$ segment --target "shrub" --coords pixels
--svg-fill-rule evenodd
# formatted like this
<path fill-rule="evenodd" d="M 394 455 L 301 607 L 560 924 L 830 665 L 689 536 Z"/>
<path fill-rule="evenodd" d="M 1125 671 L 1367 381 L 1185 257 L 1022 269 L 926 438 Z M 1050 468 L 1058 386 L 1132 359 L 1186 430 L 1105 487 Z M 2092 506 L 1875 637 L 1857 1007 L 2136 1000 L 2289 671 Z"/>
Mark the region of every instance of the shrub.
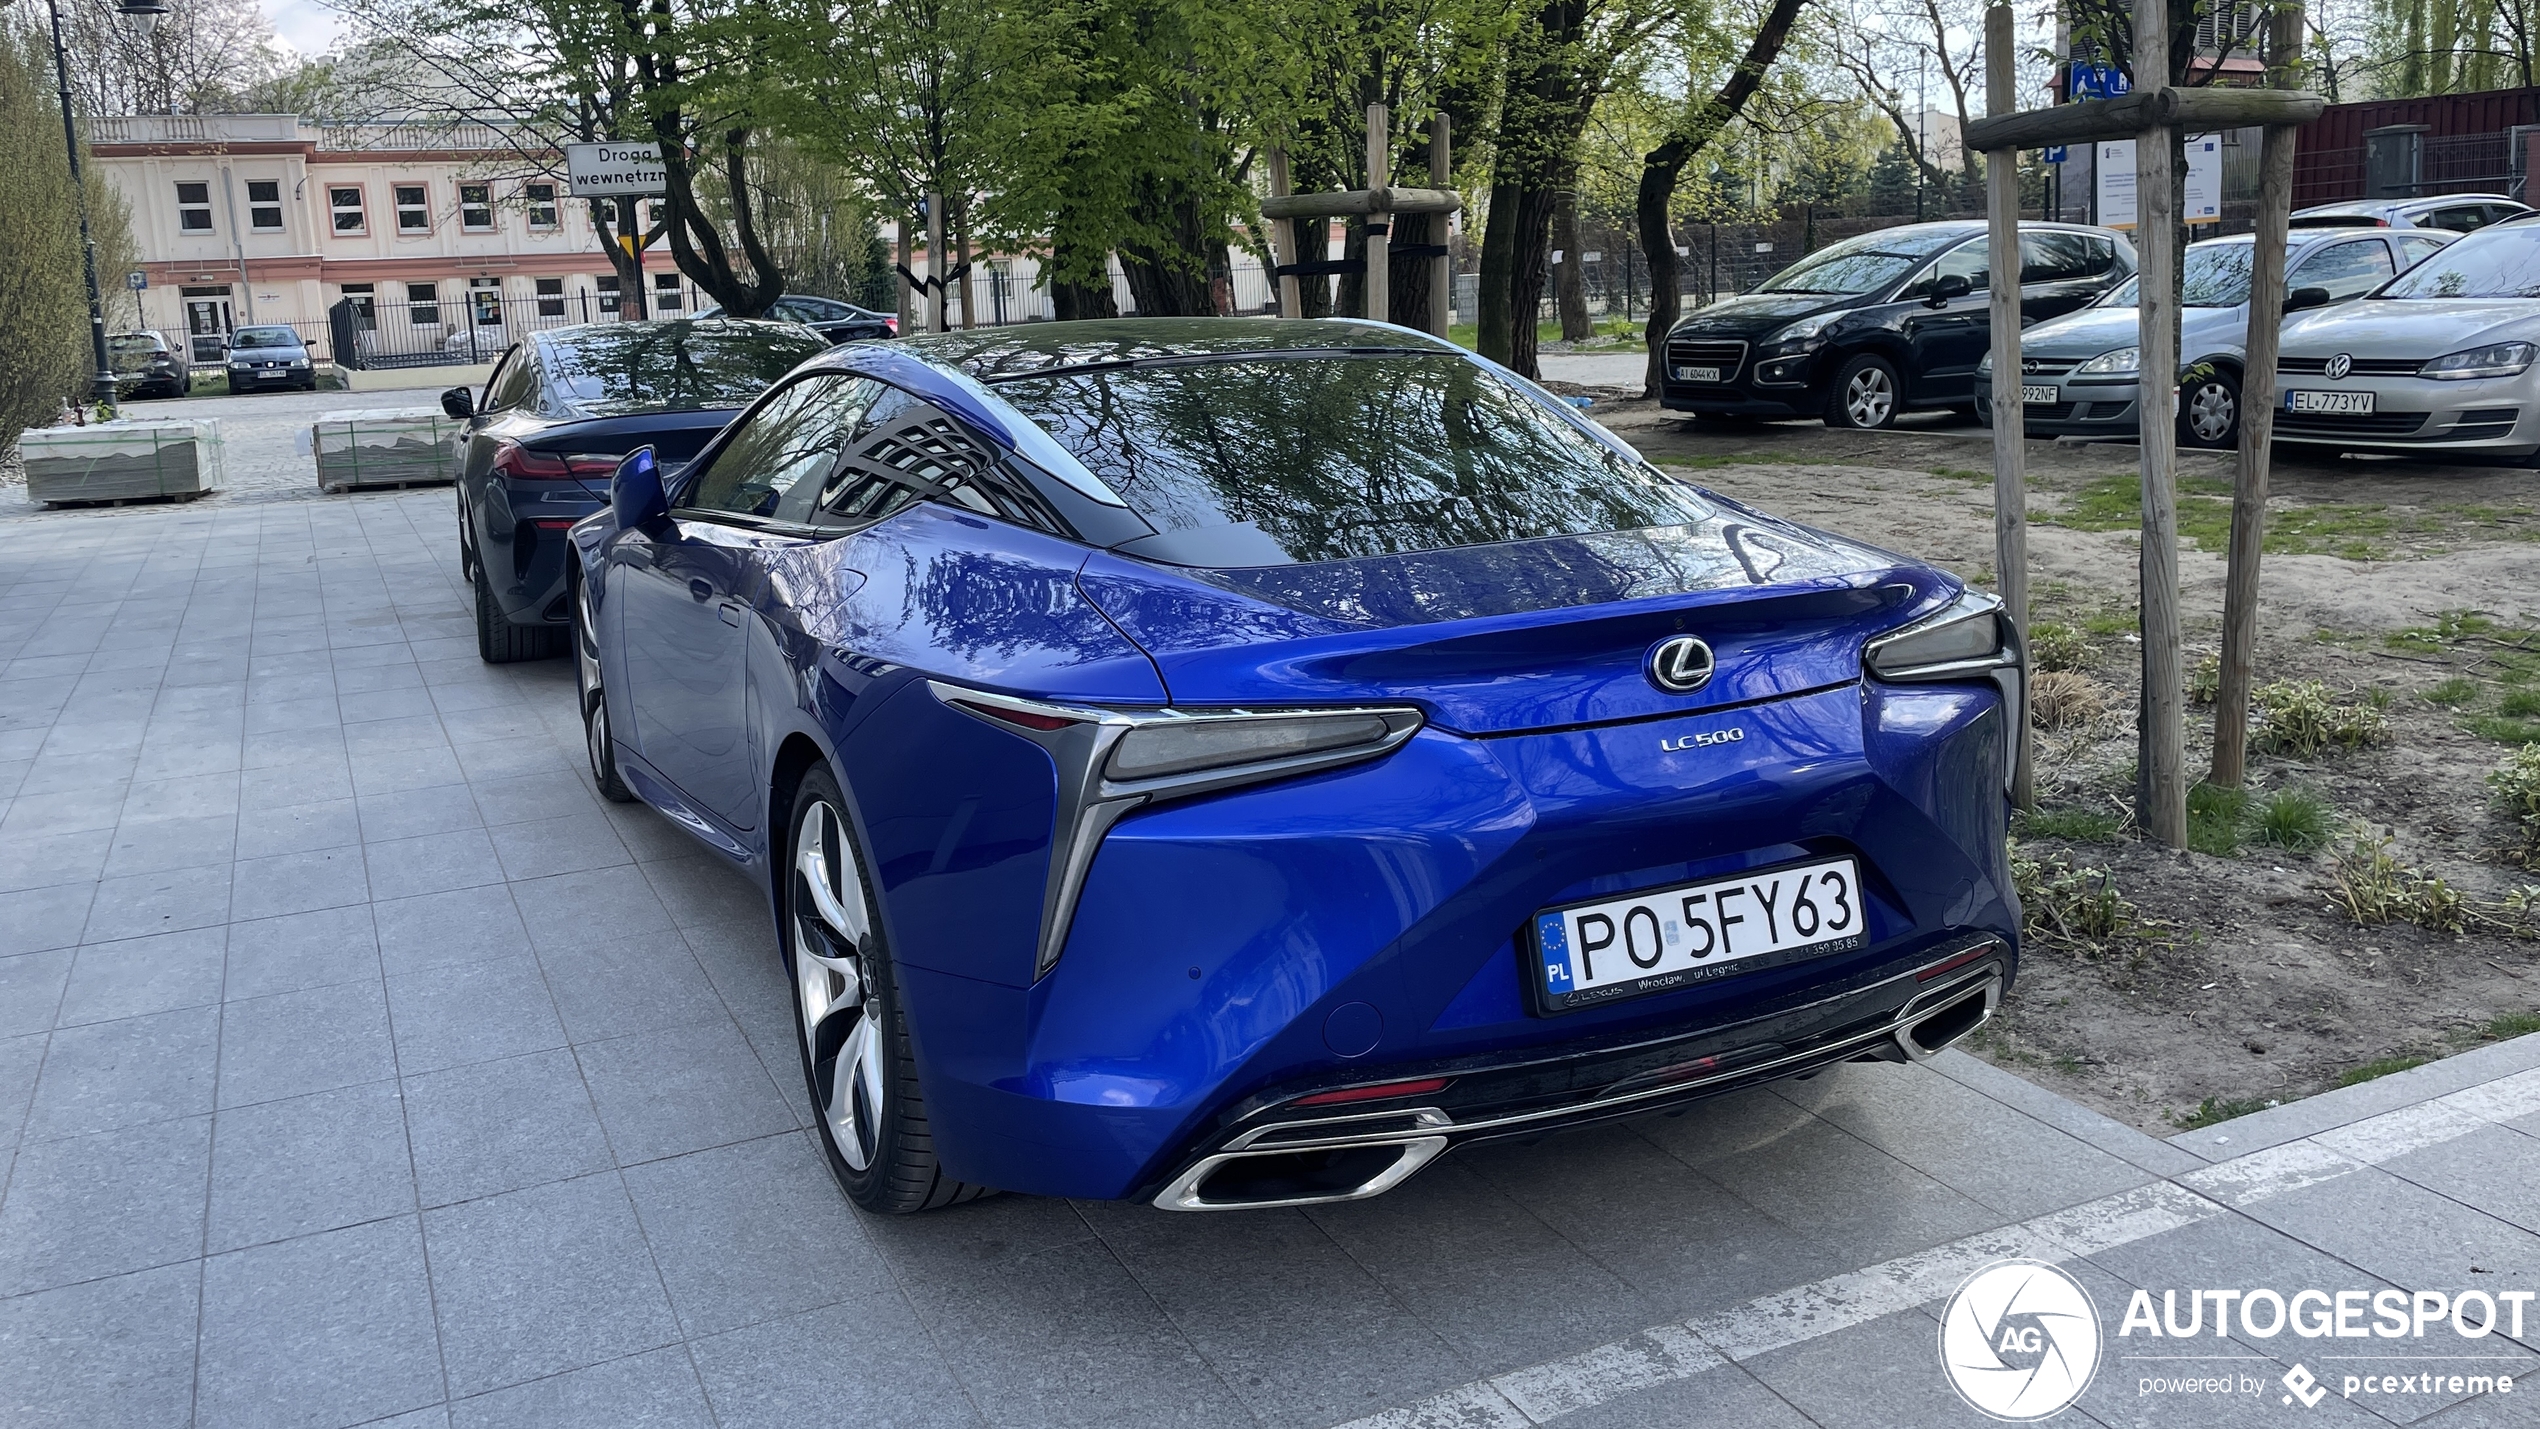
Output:
<path fill-rule="evenodd" d="M 2357 825 L 2346 848 L 2339 853 L 2332 875 L 2332 893 L 2356 923 L 2368 926 L 2407 921 L 2434 932 L 2465 932 L 2472 912 L 2464 896 L 2439 877 L 2429 876 L 2402 863 L 2392 851 L 2392 838 L 2372 836 L 2367 826 Z"/>
<path fill-rule="evenodd" d="M 2016 818 L 2015 827 L 2022 836 L 2052 838 L 2070 842 L 2109 842 L 2115 839 L 2121 827 L 2117 816 L 2083 808 L 2068 807 L 2057 809 L 2043 809 L 2021 812 Z"/>
<path fill-rule="evenodd" d="M 2058 730 L 2085 723 L 2105 712 L 2107 707 L 2104 687 L 2086 675 L 2071 671 L 2053 670 L 2033 675 L 2030 684 L 2032 722 L 2047 730 Z"/>
<path fill-rule="evenodd" d="M 2097 651 L 2077 629 L 2055 622 L 2036 622 L 2028 631 L 2028 652 L 2035 669 L 2050 672 L 2078 671 L 2087 668 L 2096 657 Z"/>
<path fill-rule="evenodd" d="M 2322 681 L 2271 682 L 2252 693 L 2260 716 L 2250 744 L 2260 751 L 2304 757 L 2332 748 L 2350 750 L 2386 743 L 2389 737 L 2387 716 L 2379 699 L 2357 704 L 2338 704 Z"/>
<path fill-rule="evenodd" d="M 2309 853 L 2324 845 L 2329 837 L 2328 804 L 2315 794 L 2303 789 L 2282 789 L 2269 794 L 2258 802 L 2253 819 L 2255 835 L 2261 842 L 2294 852 Z"/>
<path fill-rule="evenodd" d="M 2185 693 L 2192 704 L 2211 705 L 2218 699 L 2220 682 L 2220 664 L 2218 655 L 2208 654 L 2193 667 L 2187 678 Z"/>
<path fill-rule="evenodd" d="M 2487 778 L 2493 805 L 2509 822 L 2513 838 L 2503 851 L 2507 862 L 2530 867 L 2540 867 L 2540 743 L 2533 743 L 2508 756 Z"/>
<path fill-rule="evenodd" d="M 2025 857 L 2015 845 L 2011 851 L 2012 872 L 2023 906 L 2025 932 L 2041 941 L 2089 944 L 2120 935 L 2133 924 L 2135 908 L 2120 895 L 2107 869 L 2075 866 L 2060 852 L 2040 861 Z"/>

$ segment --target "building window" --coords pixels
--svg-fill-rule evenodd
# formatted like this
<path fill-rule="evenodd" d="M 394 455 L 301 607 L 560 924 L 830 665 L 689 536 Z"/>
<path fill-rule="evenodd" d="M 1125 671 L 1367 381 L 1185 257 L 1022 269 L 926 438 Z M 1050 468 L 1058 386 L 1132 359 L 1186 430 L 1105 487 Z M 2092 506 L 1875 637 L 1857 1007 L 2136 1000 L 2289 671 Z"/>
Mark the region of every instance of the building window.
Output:
<path fill-rule="evenodd" d="M 356 186 L 336 186 L 328 189 L 333 231 L 339 234 L 361 234 L 366 232 L 366 217 L 364 205 L 364 190 Z"/>
<path fill-rule="evenodd" d="M 561 317 L 565 315 L 563 278 L 537 278 L 535 282 L 538 315 L 542 317 Z"/>
<path fill-rule="evenodd" d="M 474 278 L 469 281 L 468 296 L 476 324 L 482 326 L 499 326 L 503 320 L 499 280 L 492 278 Z"/>
<path fill-rule="evenodd" d="M 278 181 L 249 180 L 246 185 L 250 207 L 250 229 L 261 232 L 280 232 L 284 226 L 282 209 L 280 205 Z"/>
<path fill-rule="evenodd" d="M 524 197 L 526 202 L 528 226 L 534 230 L 553 229 L 559 224 L 555 185 L 550 182 L 535 182 L 524 185 Z"/>
<path fill-rule="evenodd" d="M 175 184 L 180 233 L 211 233 L 214 227 L 207 182 L 179 182 Z"/>
<path fill-rule="evenodd" d="M 621 304 L 620 280 L 614 275 L 598 277 L 595 281 L 601 313 L 613 316 L 620 312 Z"/>
<path fill-rule="evenodd" d="M 467 183 L 459 185 L 459 201 L 462 230 L 477 232 L 490 231 L 495 227 L 490 185 L 482 183 Z"/>
<path fill-rule="evenodd" d="M 401 185 L 394 185 L 394 197 L 397 215 L 397 227 L 401 233 L 430 231 L 431 225 L 426 186 L 422 185 Z"/>
<path fill-rule="evenodd" d="M 673 273 L 658 273 L 653 276 L 653 307 L 656 312 L 670 312 L 679 311 L 683 305 L 679 274 Z"/>
<path fill-rule="evenodd" d="M 370 284 L 344 284 L 340 289 L 342 298 L 351 305 L 357 331 L 375 331 L 377 326 L 375 285 Z"/>
<path fill-rule="evenodd" d="M 417 327 L 439 327 L 441 322 L 437 301 L 437 284 L 430 282 L 410 282 L 405 285 L 406 289 L 410 324 Z"/>

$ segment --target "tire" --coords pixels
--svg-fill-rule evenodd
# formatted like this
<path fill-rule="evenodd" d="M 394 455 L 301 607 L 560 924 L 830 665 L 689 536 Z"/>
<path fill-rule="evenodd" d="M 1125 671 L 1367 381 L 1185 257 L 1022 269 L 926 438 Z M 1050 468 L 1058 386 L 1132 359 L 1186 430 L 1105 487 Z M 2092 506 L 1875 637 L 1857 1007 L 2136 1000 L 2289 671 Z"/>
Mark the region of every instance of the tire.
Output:
<path fill-rule="evenodd" d="M 2178 440 L 2181 446 L 2210 450 L 2236 448 L 2241 412 L 2241 394 L 2238 384 L 2228 372 L 2218 371 L 2181 387 L 2178 412 Z"/>
<path fill-rule="evenodd" d="M 1824 421 L 1828 427 L 1867 430 L 1890 429 L 1902 405 L 1900 380 L 1895 367 L 1882 357 L 1865 353 L 1843 364 L 1831 385 Z"/>
<path fill-rule="evenodd" d="M 548 627 L 519 625 L 502 614 L 486 580 L 480 559 L 471 585 L 479 656 L 487 664 L 503 664 L 550 657 L 564 652 L 564 633 Z"/>
<path fill-rule="evenodd" d="M 796 1015 L 797 1042 L 821 1140 L 832 1173 L 850 1200 L 870 1212 L 903 1215 L 979 1198 L 988 1190 L 946 1177 L 935 1155 L 916 1062 L 884 932 L 872 914 L 873 894 L 838 785 L 825 766 L 806 771 L 784 827 L 791 835 L 780 869 L 784 955 Z"/>
<path fill-rule="evenodd" d="M 615 760 L 613 739 L 595 637 L 589 618 L 587 584 L 576 579 L 574 586 L 572 641 L 576 663 L 578 696 L 585 729 L 586 752 L 599 794 L 614 803 L 638 803 L 638 796 L 625 784 Z"/>

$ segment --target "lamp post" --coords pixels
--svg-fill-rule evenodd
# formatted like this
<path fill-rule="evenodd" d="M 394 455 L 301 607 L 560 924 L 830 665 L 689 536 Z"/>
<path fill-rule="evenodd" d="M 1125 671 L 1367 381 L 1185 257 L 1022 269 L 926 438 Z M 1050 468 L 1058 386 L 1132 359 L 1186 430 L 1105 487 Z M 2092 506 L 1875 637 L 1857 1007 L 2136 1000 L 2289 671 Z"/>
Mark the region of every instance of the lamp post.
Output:
<path fill-rule="evenodd" d="M 85 283 L 91 324 L 92 354 L 96 372 L 91 396 L 99 406 L 115 407 L 119 389 L 108 355 L 103 301 L 98 282 L 95 245 L 86 201 L 67 65 L 67 58 L 59 0 L 48 0 L 58 89 L 70 180 L 79 221 Z M 168 12 L 162 0 L 122 0 L 117 11 L 147 33 Z"/>

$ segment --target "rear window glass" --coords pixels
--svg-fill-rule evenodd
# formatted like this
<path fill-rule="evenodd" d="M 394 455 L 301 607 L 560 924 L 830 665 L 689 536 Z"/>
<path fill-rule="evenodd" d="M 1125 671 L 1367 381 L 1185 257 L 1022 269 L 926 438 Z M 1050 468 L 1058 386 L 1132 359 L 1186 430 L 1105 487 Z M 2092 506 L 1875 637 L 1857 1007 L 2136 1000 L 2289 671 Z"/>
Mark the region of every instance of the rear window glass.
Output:
<path fill-rule="evenodd" d="M 995 393 L 1050 433 L 1160 532 L 1251 524 L 1301 563 L 1533 538 L 1683 524 L 1710 514 L 1702 497 L 1583 433 L 1533 395 L 1467 360 L 1455 356 L 1306 354 L 1078 370 L 998 382 Z"/>
<path fill-rule="evenodd" d="M 109 339 L 110 350 L 119 354 L 149 354 L 160 350 L 156 338 L 144 335 L 117 335 Z"/>
<path fill-rule="evenodd" d="M 544 363 L 551 393 L 575 412 L 591 415 L 650 410 L 676 410 L 744 406 L 803 361 L 828 349 L 829 344 L 812 332 L 785 324 L 717 322 L 597 325 L 554 337 L 547 345 Z"/>

